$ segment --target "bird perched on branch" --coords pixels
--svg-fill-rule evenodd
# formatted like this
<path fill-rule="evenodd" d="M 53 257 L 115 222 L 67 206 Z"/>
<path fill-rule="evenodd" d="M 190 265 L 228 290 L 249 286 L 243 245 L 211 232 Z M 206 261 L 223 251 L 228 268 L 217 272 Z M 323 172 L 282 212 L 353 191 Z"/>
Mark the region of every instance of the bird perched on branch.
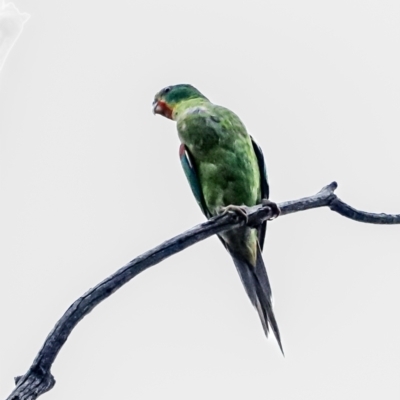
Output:
<path fill-rule="evenodd" d="M 236 114 L 226 108 L 214 104 L 195 88 L 187 83 L 166 87 L 156 94 L 153 104 L 153 112 L 175 121 L 181 143 L 179 153 L 183 168 L 194 195 L 204 215 L 208 218 L 227 212 L 233 212 L 246 219 L 246 206 L 252 206 L 263 202 L 269 205 L 277 217 L 280 213 L 278 206 L 268 200 L 269 190 L 264 159 L 261 149 L 247 132 L 245 127 Z M 271 326 L 282 353 L 283 351 L 278 326 L 273 312 L 271 287 L 261 253 L 266 233 L 266 221 L 257 228 L 244 226 L 223 232 L 218 236 L 232 257 L 243 284 L 252 303 L 257 310 L 267 337 Z"/>

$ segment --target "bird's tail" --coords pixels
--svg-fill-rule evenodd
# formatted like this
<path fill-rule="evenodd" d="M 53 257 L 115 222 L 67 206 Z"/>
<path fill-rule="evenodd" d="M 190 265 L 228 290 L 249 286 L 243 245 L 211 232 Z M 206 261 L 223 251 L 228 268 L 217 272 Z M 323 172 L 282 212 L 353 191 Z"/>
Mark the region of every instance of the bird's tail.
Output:
<path fill-rule="evenodd" d="M 255 267 L 248 262 L 239 258 L 232 252 L 230 252 L 242 282 L 249 297 L 253 305 L 257 310 L 266 336 L 268 337 L 269 331 L 269 326 L 272 329 L 283 355 L 284 354 L 279 330 L 272 306 L 272 293 L 265 265 L 264 264 L 260 248 L 257 245 L 257 259 Z"/>

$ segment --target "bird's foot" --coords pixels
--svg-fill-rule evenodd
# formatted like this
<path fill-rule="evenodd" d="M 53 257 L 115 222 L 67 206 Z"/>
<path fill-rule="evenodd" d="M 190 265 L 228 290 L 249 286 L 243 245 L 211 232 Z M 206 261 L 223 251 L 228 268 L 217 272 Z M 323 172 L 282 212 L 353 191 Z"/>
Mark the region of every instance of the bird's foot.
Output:
<path fill-rule="evenodd" d="M 276 219 L 281 213 L 281 211 L 278 205 L 268 199 L 262 199 L 262 205 L 270 207 L 273 213 L 272 217 L 268 219 L 271 220 Z"/>
<path fill-rule="evenodd" d="M 231 213 L 235 214 L 239 219 L 243 219 L 246 223 L 247 225 L 248 221 L 248 215 L 247 208 L 246 206 L 228 205 L 228 206 L 221 208 L 221 210 L 220 215 L 224 215 L 230 212 Z"/>

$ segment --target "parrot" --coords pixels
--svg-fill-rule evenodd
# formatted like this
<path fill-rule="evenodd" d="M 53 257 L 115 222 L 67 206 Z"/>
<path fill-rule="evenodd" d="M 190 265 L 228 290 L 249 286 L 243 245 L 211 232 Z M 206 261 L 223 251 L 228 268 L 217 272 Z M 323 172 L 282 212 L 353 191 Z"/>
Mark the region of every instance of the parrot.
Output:
<path fill-rule="evenodd" d="M 179 155 L 182 166 L 195 198 L 201 210 L 207 219 L 229 212 L 232 212 L 246 220 L 246 208 L 261 203 L 270 206 L 275 217 L 279 216 L 280 210 L 277 204 L 269 200 L 269 188 L 263 152 L 259 146 L 248 133 L 243 123 L 235 113 L 228 109 L 213 103 L 191 84 L 178 84 L 163 88 L 155 95 L 153 103 L 153 112 L 176 122 L 178 136 L 180 140 Z M 284 354 L 278 325 L 273 311 L 271 287 L 262 255 L 267 221 L 254 228 L 245 225 L 223 232 L 217 235 L 232 258 L 249 299 L 258 312 L 264 332 L 267 338 L 271 327 L 282 354 Z"/>

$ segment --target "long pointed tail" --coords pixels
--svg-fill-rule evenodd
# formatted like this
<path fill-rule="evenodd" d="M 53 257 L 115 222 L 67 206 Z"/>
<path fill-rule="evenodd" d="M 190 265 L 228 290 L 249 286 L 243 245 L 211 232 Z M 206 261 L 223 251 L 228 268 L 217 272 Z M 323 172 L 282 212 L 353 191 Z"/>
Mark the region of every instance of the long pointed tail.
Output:
<path fill-rule="evenodd" d="M 258 246 L 257 255 L 257 262 L 255 267 L 250 264 L 250 263 L 240 259 L 231 253 L 233 260 L 246 291 L 252 303 L 257 310 L 266 336 L 268 337 L 269 331 L 269 326 L 272 329 L 283 355 L 284 354 L 277 322 L 272 307 L 272 293 L 266 269 L 263 260 L 260 248 Z"/>

